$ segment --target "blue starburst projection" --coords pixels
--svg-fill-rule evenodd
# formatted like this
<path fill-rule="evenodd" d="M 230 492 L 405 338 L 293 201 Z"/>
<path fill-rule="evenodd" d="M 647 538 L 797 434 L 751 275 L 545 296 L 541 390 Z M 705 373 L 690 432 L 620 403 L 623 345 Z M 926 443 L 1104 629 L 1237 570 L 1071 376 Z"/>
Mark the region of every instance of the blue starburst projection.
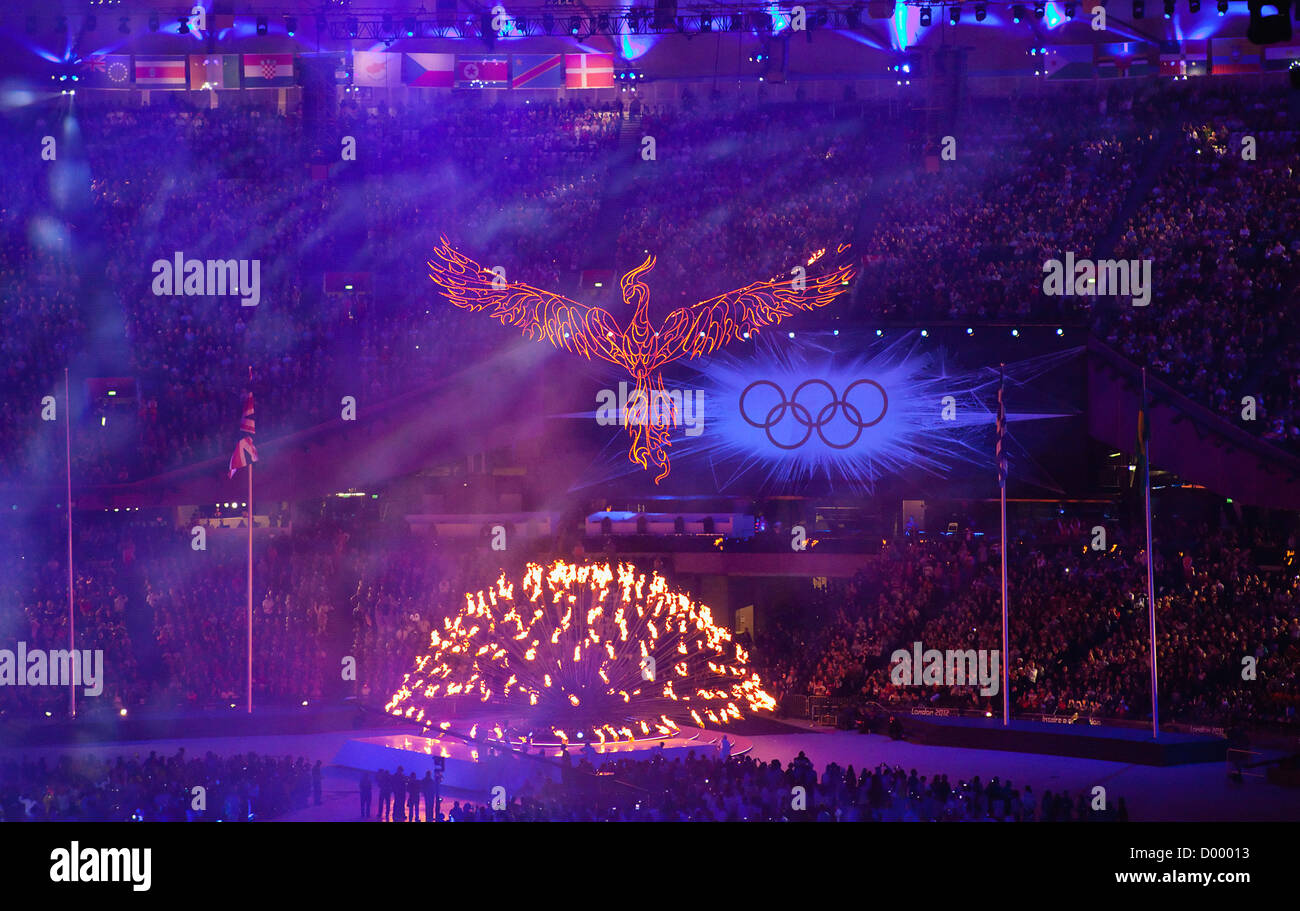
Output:
<path fill-rule="evenodd" d="M 697 403 L 690 434 L 680 425 L 670 432 L 674 476 L 707 478 L 714 491 L 759 488 L 773 492 L 793 489 L 808 481 L 821 480 L 833 487 L 871 493 L 880 479 L 903 474 L 938 478 L 986 476 L 995 487 L 994 434 L 999 365 L 961 366 L 950 352 L 936 346 L 919 331 L 894 331 L 885 337 L 817 333 L 792 339 L 782 332 L 756 339 L 752 348 L 703 360 L 694 374 L 680 373 L 666 386 Z M 1080 353 L 1071 347 L 1006 364 L 1009 424 L 1077 416 L 1079 409 L 1026 390 L 1039 378 Z M 1025 447 L 1018 445 L 1012 429 L 1009 442 L 1011 470 L 1017 480 L 1052 490 L 1060 488 Z M 606 480 L 635 474 L 613 444 L 591 475 Z M 611 429 L 611 438 L 620 443 L 623 428 Z"/>

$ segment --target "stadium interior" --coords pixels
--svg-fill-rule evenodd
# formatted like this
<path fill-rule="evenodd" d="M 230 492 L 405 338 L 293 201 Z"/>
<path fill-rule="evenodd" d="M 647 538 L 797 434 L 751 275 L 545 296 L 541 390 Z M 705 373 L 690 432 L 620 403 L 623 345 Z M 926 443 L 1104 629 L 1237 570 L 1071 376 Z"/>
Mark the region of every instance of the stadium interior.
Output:
<path fill-rule="evenodd" d="M 0 161 L 0 820 L 412 820 L 429 820 L 1243 820 L 1300 818 L 1300 331 L 1300 4 L 1211 0 L 1044 2 L 623 3 L 349 0 L 14 0 L 0 9 Z M 476 616 L 504 631 L 519 591 L 565 617 L 530 645 L 559 669 L 529 684 L 525 656 L 492 639 L 465 664 Z M 898 675 L 914 646 L 1002 660 L 987 681 Z M 70 649 L 99 655 L 99 688 L 37 679 L 21 654 Z M 735 665 L 687 670 L 688 635 L 656 652 L 682 611 Z M 502 803 L 473 771 L 486 761 L 520 764 Z M 195 780 L 213 782 L 203 811 L 185 796 Z M 604 613 L 569 613 L 609 590 Z M 1084 799 L 1104 779 L 1123 800 Z"/>

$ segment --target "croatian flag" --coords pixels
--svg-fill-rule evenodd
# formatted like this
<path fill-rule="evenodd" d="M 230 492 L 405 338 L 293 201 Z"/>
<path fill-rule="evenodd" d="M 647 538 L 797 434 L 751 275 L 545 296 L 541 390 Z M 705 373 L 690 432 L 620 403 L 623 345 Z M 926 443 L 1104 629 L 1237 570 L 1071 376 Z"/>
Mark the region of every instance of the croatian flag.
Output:
<path fill-rule="evenodd" d="M 614 73 L 612 56 L 604 54 L 565 54 L 565 88 L 570 89 L 583 89 L 612 88 L 614 84 Z"/>
<path fill-rule="evenodd" d="M 243 59 L 244 88 L 290 86 L 294 84 L 293 54 L 244 54 Z"/>
<path fill-rule="evenodd" d="M 185 56 L 165 57 L 134 58 L 135 83 L 137 87 L 148 89 L 186 89 L 188 84 Z"/>

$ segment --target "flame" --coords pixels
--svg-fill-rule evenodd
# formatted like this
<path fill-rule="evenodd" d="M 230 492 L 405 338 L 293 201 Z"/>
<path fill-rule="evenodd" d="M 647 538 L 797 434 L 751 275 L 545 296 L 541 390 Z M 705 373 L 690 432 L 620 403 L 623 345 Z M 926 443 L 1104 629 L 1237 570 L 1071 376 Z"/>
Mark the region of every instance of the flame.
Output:
<path fill-rule="evenodd" d="M 428 264 L 431 278 L 453 305 L 469 311 L 483 311 L 496 320 L 519 329 L 530 339 L 546 340 L 559 349 L 624 367 L 636 382 L 627 409 L 636 411 L 636 419 L 625 421 L 631 441 L 627 458 L 645 470 L 657 468 L 656 485 L 670 473 L 670 429 L 681 424 L 680 400 L 674 401 L 664 387 L 662 368 L 674 361 L 696 359 L 775 325 L 797 312 L 825 307 L 844 291 L 857 269 L 848 262 L 799 284 L 789 275 L 757 282 L 672 312 L 656 326 L 649 321 L 649 286 L 639 278 L 656 266 L 653 254 L 623 276 L 620 285 L 624 302 L 636 308 L 634 317 L 621 326 L 607 310 L 582 304 L 525 283 L 501 281 L 497 274 L 454 249 L 445 236 Z M 821 260 L 827 251 L 823 247 L 806 260 L 809 267 Z M 497 590 L 507 601 L 514 597 L 503 584 Z M 845 253 L 848 244 L 838 244 L 837 253 Z"/>
<path fill-rule="evenodd" d="M 631 564 L 580 564 L 557 561 L 547 566 L 529 564 L 518 580 L 501 573 L 495 584 L 482 591 L 466 593 L 464 610 L 430 634 L 430 651 L 415 658 L 415 668 L 386 705 L 389 713 L 410 718 L 434 711 L 433 700 L 445 696 L 472 696 L 499 706 L 524 706 L 565 743 L 564 730 L 603 742 L 678 729 L 675 719 L 703 726 L 705 718 L 716 725 L 776 707 L 729 631 L 714 624 L 711 609 L 670 588 L 662 575 L 641 573 Z M 653 658 L 660 669 L 659 681 L 644 689 L 644 658 Z"/>

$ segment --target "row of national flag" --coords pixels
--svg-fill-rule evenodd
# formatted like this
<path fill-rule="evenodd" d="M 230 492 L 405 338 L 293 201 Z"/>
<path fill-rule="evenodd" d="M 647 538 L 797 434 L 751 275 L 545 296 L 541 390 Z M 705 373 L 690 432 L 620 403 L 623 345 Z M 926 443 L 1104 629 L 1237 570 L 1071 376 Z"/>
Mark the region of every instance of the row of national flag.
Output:
<path fill-rule="evenodd" d="M 371 87 L 417 87 L 523 89 L 594 89 L 614 87 L 614 63 L 611 54 L 536 54 L 474 55 L 422 53 L 353 52 L 353 84 Z M 194 90 L 287 87 L 295 84 L 294 54 L 201 54 L 185 56 L 94 55 L 85 61 L 84 80 L 89 88 L 130 88 L 166 90 Z"/>
<path fill-rule="evenodd" d="M 1044 49 L 1043 64 L 1048 78 L 1058 80 L 1134 77 L 1156 75 L 1176 78 L 1181 77 L 1254 73 L 1288 68 L 1292 61 L 1300 60 L 1300 44 L 1259 46 L 1244 38 L 1217 38 L 1174 40 L 1158 43 L 1130 42 L 1052 46 Z"/>
<path fill-rule="evenodd" d="M 88 88 L 130 88 L 168 90 L 187 90 L 290 87 L 296 83 L 293 54 L 208 54 L 183 56 L 98 55 L 86 58 L 84 75 Z"/>
<path fill-rule="evenodd" d="M 437 53 L 353 52 L 353 83 L 358 86 L 390 88 L 404 85 L 413 87 L 519 89 L 587 89 L 610 88 L 614 87 L 614 61 L 611 55 L 594 53 L 556 54 L 469 55 Z"/>

